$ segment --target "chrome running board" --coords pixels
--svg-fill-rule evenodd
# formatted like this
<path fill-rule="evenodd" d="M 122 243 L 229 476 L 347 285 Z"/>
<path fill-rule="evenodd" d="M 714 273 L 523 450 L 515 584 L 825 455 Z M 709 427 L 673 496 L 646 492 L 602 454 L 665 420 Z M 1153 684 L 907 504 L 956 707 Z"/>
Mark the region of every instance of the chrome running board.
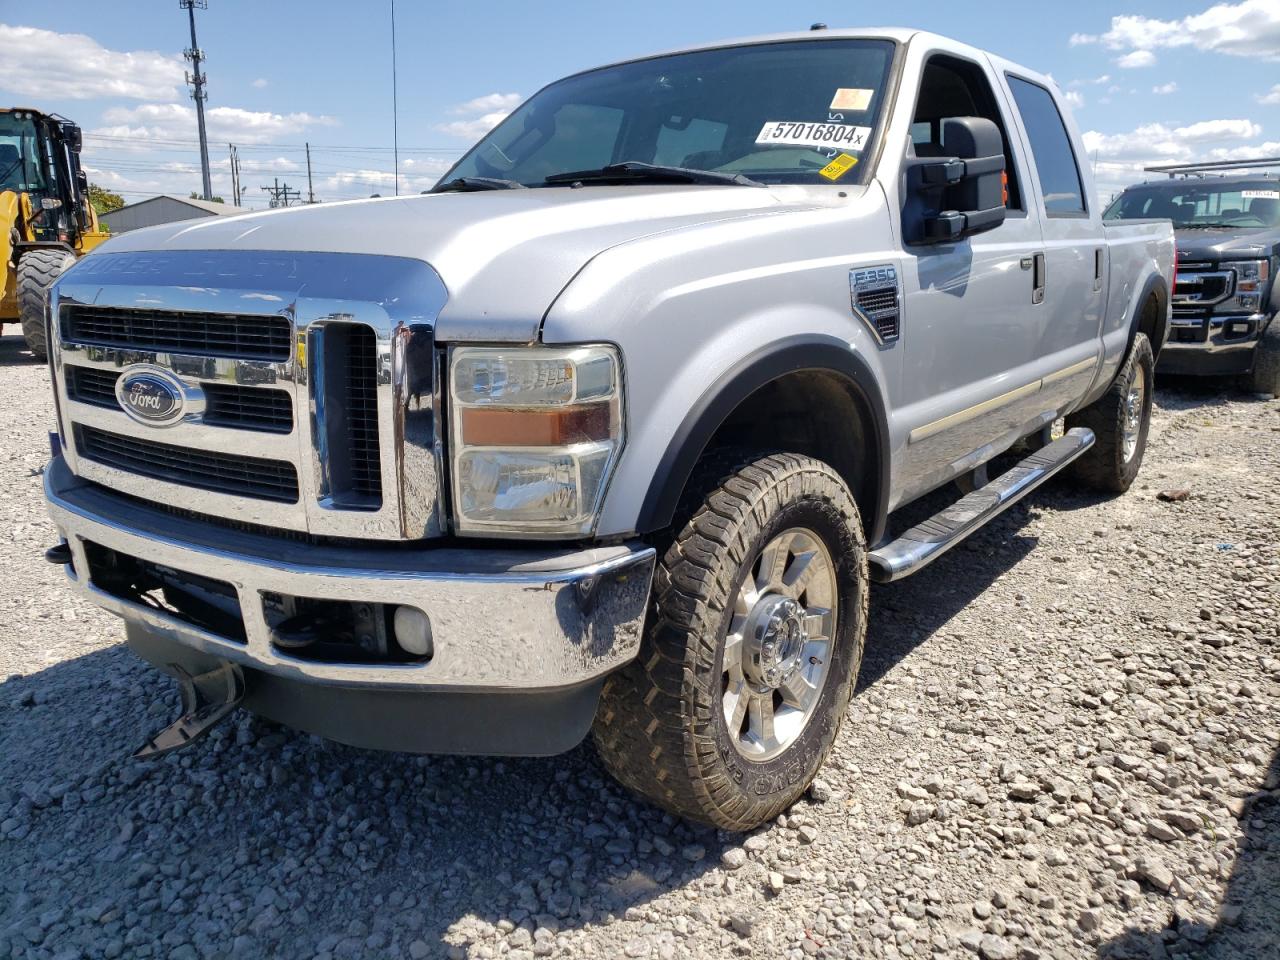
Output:
<path fill-rule="evenodd" d="M 917 572 L 1045 482 L 1088 450 L 1096 442 L 1093 432 L 1086 428 L 1073 428 L 1064 435 L 1021 461 L 1015 466 L 932 517 L 913 527 L 897 539 L 871 552 L 869 558 L 871 578 L 878 582 L 893 582 Z"/>

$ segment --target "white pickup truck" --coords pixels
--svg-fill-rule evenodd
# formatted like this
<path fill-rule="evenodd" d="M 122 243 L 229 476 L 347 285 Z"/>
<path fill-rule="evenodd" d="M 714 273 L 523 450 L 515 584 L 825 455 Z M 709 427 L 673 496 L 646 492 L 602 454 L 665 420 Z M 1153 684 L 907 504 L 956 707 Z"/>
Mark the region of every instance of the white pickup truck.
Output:
<path fill-rule="evenodd" d="M 347 743 L 404 751 L 547 754 L 570 749 L 592 729 L 602 762 L 624 783 L 676 813 L 731 829 L 748 828 L 784 810 L 810 783 L 837 735 L 862 659 L 871 584 L 911 575 L 1061 469 L 1096 489 L 1125 491 L 1143 460 L 1155 359 L 1167 336 L 1174 253 L 1168 222 L 1103 223 L 1079 139 L 1059 92 L 1036 72 L 934 34 L 890 29 L 817 31 L 709 45 L 582 72 L 542 89 L 481 141 L 425 196 L 316 206 L 140 230 L 113 239 L 69 270 L 51 291 L 49 340 L 59 422 L 45 489 L 62 541 L 48 551 L 80 592 L 125 620 L 129 645 L 182 682 L 184 714 L 139 751 L 150 756 L 192 741 L 237 706 Z M 955 482 L 954 504 L 907 531 L 892 516 L 900 507 Z"/>

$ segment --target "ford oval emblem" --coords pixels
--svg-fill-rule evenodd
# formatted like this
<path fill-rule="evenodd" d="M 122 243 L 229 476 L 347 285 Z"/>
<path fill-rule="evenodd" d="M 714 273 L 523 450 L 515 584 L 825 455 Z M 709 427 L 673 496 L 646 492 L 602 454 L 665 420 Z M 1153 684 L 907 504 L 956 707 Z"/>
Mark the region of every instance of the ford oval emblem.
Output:
<path fill-rule="evenodd" d="M 123 411 L 137 421 L 157 426 L 166 426 L 181 420 L 184 414 L 184 393 L 181 383 L 161 373 L 150 371 L 140 372 L 126 372 L 118 380 L 116 390 L 117 400 Z"/>

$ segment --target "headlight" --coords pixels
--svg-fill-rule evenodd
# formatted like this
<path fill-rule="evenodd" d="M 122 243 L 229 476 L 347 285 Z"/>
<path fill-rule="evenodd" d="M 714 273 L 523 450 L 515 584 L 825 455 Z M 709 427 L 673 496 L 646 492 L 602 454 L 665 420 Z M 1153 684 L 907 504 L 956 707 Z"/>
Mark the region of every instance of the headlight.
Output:
<path fill-rule="evenodd" d="M 450 427 L 455 525 L 459 533 L 475 535 L 576 536 L 592 532 L 610 474 L 623 443 L 623 415 L 620 361 L 613 346 L 557 347 L 459 347 L 452 349 L 450 365 Z"/>
<path fill-rule="evenodd" d="M 1266 290 L 1270 264 L 1268 260 L 1234 262 L 1229 265 L 1236 275 L 1235 292 L 1234 297 L 1228 303 L 1228 308 L 1255 313 L 1260 309 L 1262 297 Z"/>

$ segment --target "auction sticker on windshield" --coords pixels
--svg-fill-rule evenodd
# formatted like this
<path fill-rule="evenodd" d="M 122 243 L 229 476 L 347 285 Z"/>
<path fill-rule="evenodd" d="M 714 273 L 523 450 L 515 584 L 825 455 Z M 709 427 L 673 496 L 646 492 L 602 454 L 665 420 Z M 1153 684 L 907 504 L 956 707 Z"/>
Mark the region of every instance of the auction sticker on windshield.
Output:
<path fill-rule="evenodd" d="M 1247 199 L 1263 199 L 1280 200 L 1280 191 L 1274 190 L 1247 190 L 1242 190 L 1242 198 Z"/>
<path fill-rule="evenodd" d="M 816 148 L 837 147 L 847 151 L 860 151 L 871 134 L 871 128 L 847 124 L 816 122 L 767 121 L 755 141 L 759 145 L 803 146 Z"/>

